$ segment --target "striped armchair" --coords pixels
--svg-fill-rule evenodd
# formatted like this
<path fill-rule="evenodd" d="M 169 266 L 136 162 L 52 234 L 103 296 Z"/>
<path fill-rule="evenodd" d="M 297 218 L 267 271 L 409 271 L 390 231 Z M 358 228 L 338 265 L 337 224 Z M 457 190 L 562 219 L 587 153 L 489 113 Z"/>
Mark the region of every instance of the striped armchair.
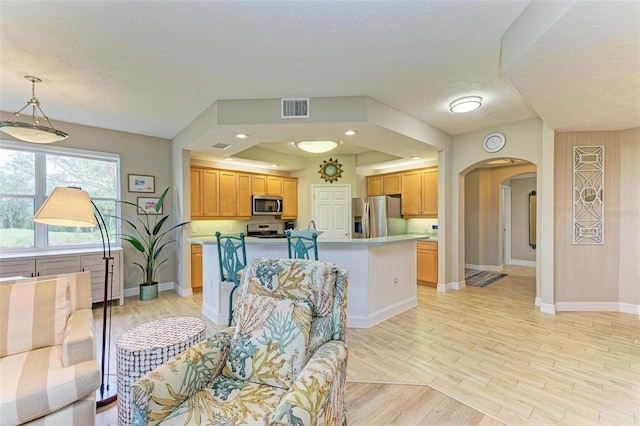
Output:
<path fill-rule="evenodd" d="M 95 348 L 91 305 L 90 272 L 0 282 L 0 422 L 3 426 L 30 423 L 48 425 L 95 424 L 95 390 L 100 386 L 100 371 L 95 359 Z"/>
<path fill-rule="evenodd" d="M 340 426 L 346 423 L 346 372 L 348 351 L 345 343 L 348 272 L 331 263 L 304 259 L 277 259 L 257 258 L 250 261 L 244 271 L 241 283 L 237 325 L 217 334 L 211 338 L 192 347 L 135 382 L 131 389 L 132 425 L 152 425 L 248 424 L 255 425 L 323 425 Z"/>

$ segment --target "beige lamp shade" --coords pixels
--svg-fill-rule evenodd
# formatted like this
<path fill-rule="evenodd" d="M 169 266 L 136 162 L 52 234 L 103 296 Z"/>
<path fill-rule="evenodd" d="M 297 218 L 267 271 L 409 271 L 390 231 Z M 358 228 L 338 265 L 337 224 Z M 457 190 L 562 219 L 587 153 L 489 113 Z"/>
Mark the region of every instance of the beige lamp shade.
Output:
<path fill-rule="evenodd" d="M 40 208 L 34 217 L 34 222 L 50 225 L 77 227 L 95 227 L 97 224 L 89 194 L 85 191 L 77 188 L 57 187 Z"/>

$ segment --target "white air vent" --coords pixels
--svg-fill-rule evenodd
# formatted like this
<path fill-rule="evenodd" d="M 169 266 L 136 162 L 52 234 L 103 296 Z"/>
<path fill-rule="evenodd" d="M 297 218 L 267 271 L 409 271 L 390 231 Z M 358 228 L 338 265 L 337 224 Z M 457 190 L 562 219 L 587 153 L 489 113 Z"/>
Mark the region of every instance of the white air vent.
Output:
<path fill-rule="evenodd" d="M 282 98 L 281 101 L 281 119 L 294 118 L 309 118 L 309 98 Z"/>
<path fill-rule="evenodd" d="M 220 143 L 218 143 L 214 145 L 213 144 L 212 148 L 222 150 L 224 150 L 230 147 L 231 145 Z"/>

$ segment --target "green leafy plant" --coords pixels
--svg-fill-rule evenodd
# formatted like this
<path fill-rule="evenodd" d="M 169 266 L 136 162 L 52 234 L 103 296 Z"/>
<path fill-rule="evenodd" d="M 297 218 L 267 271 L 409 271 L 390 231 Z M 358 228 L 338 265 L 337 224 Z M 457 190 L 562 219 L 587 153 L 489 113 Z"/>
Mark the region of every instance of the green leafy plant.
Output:
<path fill-rule="evenodd" d="M 169 215 L 160 215 L 165 198 L 170 188 L 168 186 L 161 195 L 158 202 L 155 207 L 155 213 L 148 213 L 145 209 L 143 212 L 143 217 L 137 217 L 137 223 L 122 217 L 117 217 L 126 222 L 132 229 L 135 232 L 131 234 L 121 234 L 121 238 L 129 243 L 139 252 L 144 256 L 144 262 L 132 262 L 141 269 L 145 281 L 139 285 L 146 286 L 154 284 L 154 280 L 155 274 L 159 267 L 166 262 L 168 258 L 161 260 L 159 258 L 164 248 L 176 241 L 174 240 L 166 240 L 172 231 L 189 223 L 190 222 L 183 222 L 175 225 L 165 230 L 165 225 L 169 219 Z M 137 210 L 140 210 L 137 204 L 120 199 L 120 203 L 132 206 Z"/>

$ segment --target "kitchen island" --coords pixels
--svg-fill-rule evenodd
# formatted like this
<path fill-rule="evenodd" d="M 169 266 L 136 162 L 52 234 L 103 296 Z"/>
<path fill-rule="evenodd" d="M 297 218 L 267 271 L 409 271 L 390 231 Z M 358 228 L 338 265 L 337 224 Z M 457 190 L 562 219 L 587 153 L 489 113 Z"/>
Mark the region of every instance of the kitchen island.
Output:
<path fill-rule="evenodd" d="M 340 240 L 318 239 L 319 259 L 335 263 L 349 271 L 347 319 L 347 327 L 367 328 L 409 309 L 417 305 L 416 252 L 416 240 L 425 239 L 425 235 L 409 234 L 405 235 L 364 239 L 344 239 Z M 228 301 L 231 285 L 225 282 L 221 286 L 216 240 L 215 236 L 189 237 L 189 243 L 202 245 L 203 265 L 203 298 L 202 313 L 217 324 L 225 324 L 228 316 Z M 264 239 L 245 237 L 247 260 L 258 257 L 281 258 L 288 258 L 287 239 Z"/>

